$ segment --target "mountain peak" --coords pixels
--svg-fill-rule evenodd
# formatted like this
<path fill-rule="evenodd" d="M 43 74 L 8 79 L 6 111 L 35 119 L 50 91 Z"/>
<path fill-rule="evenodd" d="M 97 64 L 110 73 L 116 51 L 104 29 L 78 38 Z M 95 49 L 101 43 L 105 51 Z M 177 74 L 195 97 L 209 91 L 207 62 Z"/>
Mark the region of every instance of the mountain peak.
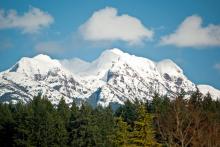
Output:
<path fill-rule="evenodd" d="M 165 73 L 169 73 L 171 75 L 175 75 L 173 76 L 177 75 L 181 75 L 183 74 L 183 70 L 176 64 L 170 59 L 167 59 L 163 60 L 157 63 L 157 67 L 160 72 L 160 73 L 164 74 Z"/>
<path fill-rule="evenodd" d="M 117 48 L 111 48 L 113 49 L 108 49 L 104 51 L 103 51 L 101 55 L 103 55 L 107 56 L 105 55 L 110 56 L 119 56 L 117 57 L 124 56 L 129 55 L 129 54 L 122 51 L 121 49 Z"/>
<path fill-rule="evenodd" d="M 35 74 L 45 74 L 51 69 L 61 67 L 61 65 L 59 61 L 54 59 L 52 59 L 48 56 L 46 55 L 40 54 L 33 57 L 34 58 L 25 57 L 21 58 L 13 67 L 9 69 L 9 72 L 13 72 L 24 73 L 29 76 L 33 76 Z"/>
<path fill-rule="evenodd" d="M 120 49 L 118 48 L 113 48 L 108 50 L 116 54 L 121 55 L 125 53 Z"/>
<path fill-rule="evenodd" d="M 43 54 L 39 54 L 35 56 L 34 55 L 33 59 L 44 61 L 48 61 L 52 59 L 47 55 Z"/>

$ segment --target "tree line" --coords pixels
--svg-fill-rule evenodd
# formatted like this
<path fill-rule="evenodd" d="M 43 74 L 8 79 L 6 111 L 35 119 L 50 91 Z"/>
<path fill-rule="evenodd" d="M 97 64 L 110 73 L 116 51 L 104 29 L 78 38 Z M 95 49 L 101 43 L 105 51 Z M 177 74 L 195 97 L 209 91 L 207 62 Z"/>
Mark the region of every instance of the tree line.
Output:
<path fill-rule="evenodd" d="M 176 97 L 171 99 L 166 96 L 161 96 L 155 93 L 152 101 L 142 102 L 136 100 L 132 102 L 127 100 L 124 105 L 120 106 L 117 110 L 113 111 L 110 106 L 105 108 L 98 106 L 93 108 L 85 101 L 79 108 L 74 100 L 69 107 L 65 102 L 62 98 L 57 106 L 52 105 L 48 99 L 39 95 L 35 97 L 28 103 L 6 104 L 0 103 L 0 147 L 7 147 L 16 146 L 21 147 L 63 147 L 67 146 L 78 147 L 116 147 L 120 146 L 125 147 L 206 147 L 220 147 L 220 100 L 213 100 L 210 94 L 203 96 L 198 90 L 185 100 L 185 94 L 181 93 Z"/>

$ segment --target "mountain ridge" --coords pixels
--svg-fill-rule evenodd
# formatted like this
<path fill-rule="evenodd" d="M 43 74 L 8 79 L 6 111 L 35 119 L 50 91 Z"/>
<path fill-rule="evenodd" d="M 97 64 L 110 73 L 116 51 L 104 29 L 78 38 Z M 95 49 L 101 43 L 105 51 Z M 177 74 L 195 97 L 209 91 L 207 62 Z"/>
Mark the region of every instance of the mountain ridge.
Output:
<path fill-rule="evenodd" d="M 24 57 L 19 60 L 16 64 L 7 70 L 0 73 L 0 101 L 7 102 L 15 102 L 19 100 L 26 102 L 39 93 L 47 96 L 52 103 L 57 104 L 62 96 L 63 96 L 67 103 L 71 103 L 75 99 L 82 101 L 88 100 L 94 105 L 99 105 L 106 106 L 112 103 L 123 104 L 127 99 L 132 100 L 137 99 L 145 101 L 146 100 L 150 100 L 155 92 L 158 92 L 163 95 L 173 96 L 183 90 L 190 93 L 196 90 L 196 85 L 192 82 L 184 75 L 184 71 L 174 62 L 170 59 L 166 59 L 159 62 L 155 62 L 149 59 L 122 52 L 120 49 L 115 48 L 113 49 L 105 50 L 97 59 L 91 62 L 87 62 L 80 59 L 66 60 L 61 60 L 53 59 L 46 55 L 40 54 L 32 58 Z M 198 86 L 198 88 L 202 90 L 202 93 L 209 92 L 213 95 L 215 99 L 220 97 L 220 91 L 210 86 Z"/>

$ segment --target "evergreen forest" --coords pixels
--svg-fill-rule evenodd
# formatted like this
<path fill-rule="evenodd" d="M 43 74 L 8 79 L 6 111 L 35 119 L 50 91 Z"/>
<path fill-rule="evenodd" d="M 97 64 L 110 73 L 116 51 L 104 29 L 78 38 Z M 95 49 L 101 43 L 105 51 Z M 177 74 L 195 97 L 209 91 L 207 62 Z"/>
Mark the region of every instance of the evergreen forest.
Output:
<path fill-rule="evenodd" d="M 90 106 L 87 102 L 77 105 L 75 101 L 70 105 L 66 104 L 62 97 L 58 105 L 54 106 L 47 98 L 40 95 L 36 96 L 30 102 L 26 103 L 8 104 L 0 103 L 0 147 L 68 147 L 66 146 L 74 147 L 220 147 L 220 100 L 213 100 L 209 93 L 204 96 L 197 90 L 186 99 L 183 92 L 177 96 L 172 98 L 165 96 L 161 96 L 155 93 L 153 97 L 152 101 L 141 102 L 137 100 L 133 101 L 126 101 L 125 104 L 113 111 L 110 106 L 104 108 L 100 106 L 94 107 Z"/>

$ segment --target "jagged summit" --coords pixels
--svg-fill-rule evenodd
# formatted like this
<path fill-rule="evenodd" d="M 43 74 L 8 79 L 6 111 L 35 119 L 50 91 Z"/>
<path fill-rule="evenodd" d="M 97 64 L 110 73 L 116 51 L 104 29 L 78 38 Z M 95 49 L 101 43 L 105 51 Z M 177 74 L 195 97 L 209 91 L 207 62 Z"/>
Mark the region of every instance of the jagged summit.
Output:
<path fill-rule="evenodd" d="M 40 54 L 32 58 L 24 57 L 20 60 L 12 67 L 10 69 L 0 73 L 0 101 L 7 102 L 16 102 L 19 100 L 26 102 L 39 93 L 39 92 L 47 96 L 52 103 L 57 104 L 63 96 L 67 103 L 71 103 L 73 99 L 77 99 L 78 102 L 83 101 L 88 101 L 93 105 L 99 105 L 106 106 L 110 104 L 123 104 L 127 99 L 131 100 L 138 99 L 143 101 L 151 99 L 154 93 L 158 92 L 163 95 L 174 96 L 179 92 L 183 90 L 188 93 L 196 90 L 196 85 L 192 82 L 184 75 L 183 70 L 170 59 L 163 60 L 159 62 L 155 62 L 149 59 L 142 57 L 138 57 L 124 52 L 116 48 L 106 50 L 95 60 L 91 62 L 87 62 L 77 58 L 60 60 L 53 59 L 46 55 Z M 216 98 L 220 96 L 220 92 L 218 90 L 205 86 L 198 86 L 204 93 L 209 91 Z"/>

